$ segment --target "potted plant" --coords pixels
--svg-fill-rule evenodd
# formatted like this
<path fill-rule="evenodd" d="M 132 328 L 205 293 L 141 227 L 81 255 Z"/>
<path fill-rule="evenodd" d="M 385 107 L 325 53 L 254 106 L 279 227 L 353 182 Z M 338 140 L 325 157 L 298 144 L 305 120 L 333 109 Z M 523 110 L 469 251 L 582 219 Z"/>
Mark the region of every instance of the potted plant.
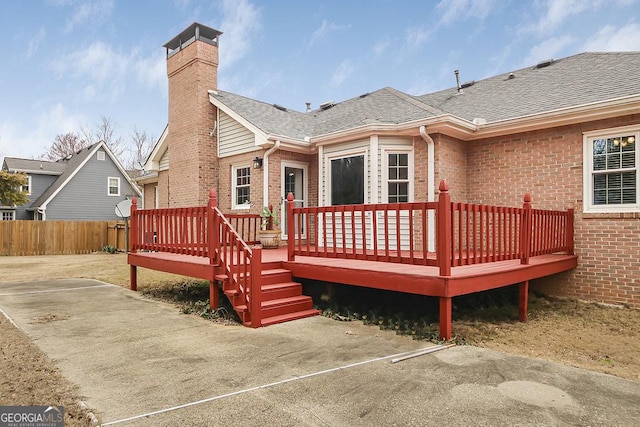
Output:
<path fill-rule="evenodd" d="M 260 215 L 262 219 L 261 225 L 261 229 L 259 232 L 259 236 L 262 247 L 266 249 L 277 248 L 280 246 L 280 241 L 281 231 L 278 227 L 279 223 L 277 218 L 276 211 L 272 204 L 268 206 L 264 206 Z"/>

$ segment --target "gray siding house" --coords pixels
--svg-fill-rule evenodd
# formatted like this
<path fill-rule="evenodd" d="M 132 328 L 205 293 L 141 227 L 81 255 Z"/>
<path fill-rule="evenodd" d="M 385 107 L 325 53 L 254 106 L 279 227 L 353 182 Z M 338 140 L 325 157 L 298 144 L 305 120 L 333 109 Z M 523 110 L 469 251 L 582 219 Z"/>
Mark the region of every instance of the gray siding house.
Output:
<path fill-rule="evenodd" d="M 118 202 L 134 197 L 141 197 L 141 193 L 119 162 L 103 141 L 82 149 L 73 155 L 55 162 L 5 157 L 2 168 L 7 171 L 27 173 L 28 178 L 27 193 L 30 202 L 23 206 L 11 207 L 0 207 L 3 220 L 116 220 L 115 207 Z"/>

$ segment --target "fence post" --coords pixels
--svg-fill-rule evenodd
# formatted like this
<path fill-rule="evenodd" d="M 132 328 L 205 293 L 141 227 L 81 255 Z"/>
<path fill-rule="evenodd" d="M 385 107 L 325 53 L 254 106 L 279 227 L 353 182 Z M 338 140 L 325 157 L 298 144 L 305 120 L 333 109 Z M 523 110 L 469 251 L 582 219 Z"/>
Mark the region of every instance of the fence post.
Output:
<path fill-rule="evenodd" d="M 436 219 L 436 239 L 437 243 L 436 252 L 436 262 L 440 270 L 440 276 L 451 276 L 451 250 L 452 246 L 451 235 L 452 230 L 451 215 L 451 202 L 448 185 L 446 180 L 442 180 L 439 185 L 439 192 L 438 205 Z"/>
<path fill-rule="evenodd" d="M 217 257 L 217 250 L 219 246 L 219 235 L 218 224 L 215 212 L 218 202 L 217 197 L 217 193 L 215 189 L 210 189 L 209 194 L 208 203 L 206 212 L 207 230 L 208 248 L 210 264 L 216 264 L 218 260 Z"/>
<path fill-rule="evenodd" d="M 129 232 L 129 246 L 130 252 L 135 254 L 137 252 L 138 240 L 138 230 L 139 226 L 138 222 L 137 205 L 137 198 L 133 196 L 132 200 L 131 213 L 131 224 Z M 130 289 L 137 292 L 137 266 L 130 263 Z"/>
<path fill-rule="evenodd" d="M 250 296 L 251 300 L 250 303 L 251 325 L 252 328 L 257 328 L 261 326 L 262 317 L 261 302 L 262 304 L 261 281 L 261 261 L 262 257 L 261 253 L 262 249 L 261 246 L 253 246 L 252 251 L 250 277 L 251 284 L 250 285 Z"/>
<path fill-rule="evenodd" d="M 520 235 L 521 257 L 521 264 L 529 264 L 529 260 L 531 251 L 532 239 L 532 196 L 527 192 L 524 196 L 523 213 Z"/>
<path fill-rule="evenodd" d="M 294 253 L 295 245 L 295 235 L 294 216 L 293 212 L 294 204 L 294 196 L 290 191 L 287 195 L 287 239 L 288 257 L 288 261 L 294 261 L 295 257 Z"/>
<path fill-rule="evenodd" d="M 574 210 L 575 209 L 571 208 L 567 210 L 567 222 L 566 235 L 567 255 L 574 255 Z"/>

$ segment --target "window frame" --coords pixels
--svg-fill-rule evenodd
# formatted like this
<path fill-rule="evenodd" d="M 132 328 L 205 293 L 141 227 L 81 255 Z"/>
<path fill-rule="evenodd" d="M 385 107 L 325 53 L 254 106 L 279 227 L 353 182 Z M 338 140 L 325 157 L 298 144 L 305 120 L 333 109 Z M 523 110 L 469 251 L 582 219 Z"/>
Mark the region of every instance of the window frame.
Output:
<path fill-rule="evenodd" d="M 325 202 L 327 206 L 333 206 L 332 193 L 332 170 L 331 165 L 333 160 L 359 156 L 364 156 L 364 178 L 363 182 L 364 198 L 363 204 L 367 204 L 370 203 L 369 192 L 370 183 L 369 182 L 369 148 L 361 147 L 352 149 L 335 152 L 325 155 L 324 176 L 325 174 Z"/>
<path fill-rule="evenodd" d="M 97 153 L 96 157 L 98 161 L 105 161 L 106 157 L 106 155 L 105 151 L 101 150 L 100 149 Z"/>
<path fill-rule="evenodd" d="M 1 215 L 0 220 L 4 221 L 8 221 L 15 220 L 16 213 L 15 210 L 3 210 L 2 212 L 1 210 Z M 12 218 L 8 219 L 5 218 L 5 214 L 10 214 Z"/>
<path fill-rule="evenodd" d="M 120 196 L 121 190 L 121 184 L 120 177 L 108 177 L 107 180 L 107 195 L 111 197 L 116 197 Z M 112 187 L 111 182 L 112 178 L 113 179 L 117 181 L 117 194 L 113 194 L 111 193 L 111 189 L 116 187 Z"/>
<path fill-rule="evenodd" d="M 32 179 L 31 175 L 27 175 L 27 183 L 26 188 L 27 186 L 27 191 L 23 190 L 25 186 L 20 186 L 20 191 L 26 192 L 27 195 L 31 195 L 32 193 Z"/>
<path fill-rule="evenodd" d="M 628 126 L 597 130 L 583 133 L 583 213 L 613 213 L 636 212 L 640 211 L 640 149 L 637 145 L 640 141 L 640 124 Z M 594 201 L 593 177 L 595 172 L 593 162 L 593 144 L 595 140 L 612 138 L 618 136 L 624 134 L 635 137 L 635 168 L 630 170 L 635 170 L 636 174 L 636 203 L 624 204 L 595 204 Z"/>
<path fill-rule="evenodd" d="M 232 165 L 231 176 L 231 202 L 232 210 L 249 210 L 251 207 L 251 203 L 247 203 L 237 204 L 237 192 L 238 188 L 248 187 L 249 191 L 249 202 L 251 198 L 251 175 L 252 165 L 248 163 L 244 163 L 242 164 Z M 238 186 L 237 183 L 237 172 L 242 169 L 248 169 L 249 173 L 248 175 L 249 179 L 249 183 L 244 185 Z"/>
<path fill-rule="evenodd" d="M 390 181 L 398 182 L 402 182 L 406 181 L 397 179 L 393 180 L 389 180 L 389 155 L 396 154 L 407 154 L 407 158 L 408 176 L 406 182 L 408 182 L 408 201 L 405 203 L 410 203 L 414 201 L 414 179 L 415 175 L 414 170 L 414 152 L 412 148 L 408 147 L 405 148 L 401 147 L 382 147 L 381 151 L 382 163 L 382 173 L 381 194 L 383 203 L 390 203 L 389 198 L 388 185 Z"/>

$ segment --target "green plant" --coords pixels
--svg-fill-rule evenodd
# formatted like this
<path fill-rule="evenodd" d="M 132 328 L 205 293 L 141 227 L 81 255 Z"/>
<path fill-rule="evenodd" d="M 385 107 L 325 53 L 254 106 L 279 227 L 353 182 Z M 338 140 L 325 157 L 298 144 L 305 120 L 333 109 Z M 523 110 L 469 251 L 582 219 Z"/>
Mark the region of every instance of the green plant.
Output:
<path fill-rule="evenodd" d="M 111 245 L 103 245 L 101 249 L 102 251 L 103 252 L 111 254 L 115 254 L 117 252 L 117 248 L 115 246 Z"/>
<path fill-rule="evenodd" d="M 268 206 L 264 206 L 260 215 L 262 219 L 261 229 L 265 230 L 274 230 L 279 224 L 277 217 L 276 210 L 272 204 Z"/>

